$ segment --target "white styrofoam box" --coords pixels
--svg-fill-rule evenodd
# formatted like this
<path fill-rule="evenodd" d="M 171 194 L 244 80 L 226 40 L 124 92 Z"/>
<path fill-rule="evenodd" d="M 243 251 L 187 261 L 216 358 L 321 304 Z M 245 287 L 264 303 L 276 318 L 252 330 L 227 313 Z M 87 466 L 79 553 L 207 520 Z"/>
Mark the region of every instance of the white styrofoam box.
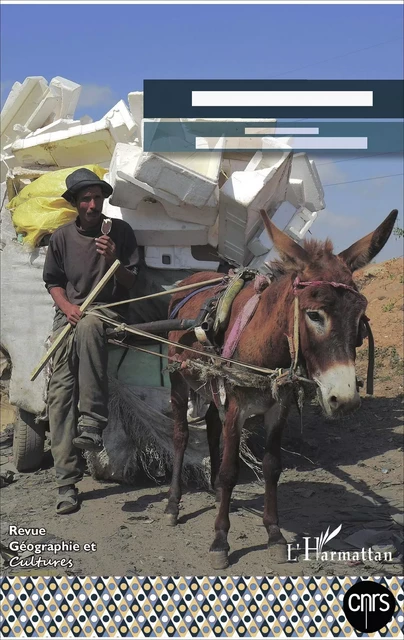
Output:
<path fill-rule="evenodd" d="M 114 107 L 105 114 L 103 120 L 106 120 L 109 124 L 110 129 L 116 143 L 121 142 L 128 142 L 133 139 L 136 128 L 136 124 L 128 108 L 123 100 L 120 100 Z"/>
<path fill-rule="evenodd" d="M 252 154 L 247 154 L 240 152 L 233 152 L 233 156 L 228 152 L 224 152 L 222 161 L 221 166 L 221 171 L 229 178 L 236 171 L 244 171 L 248 165 L 251 160 Z"/>
<path fill-rule="evenodd" d="M 143 154 L 142 150 L 138 145 L 130 144 L 118 143 L 115 148 L 109 170 L 110 182 L 114 189 L 114 192 L 110 200 L 111 204 L 132 209 L 136 209 L 140 202 L 145 198 L 153 198 L 159 200 L 169 200 L 175 207 L 181 205 L 181 201 L 175 196 L 167 192 L 152 187 L 148 184 L 134 177 L 138 164 Z"/>
<path fill-rule="evenodd" d="M 94 163 L 108 166 L 111 160 L 116 143 L 112 132 L 111 122 L 105 119 L 85 125 L 76 126 L 66 130 L 36 135 L 16 142 L 4 148 L 4 152 L 9 152 L 17 157 L 19 164 L 24 167 L 41 165 L 56 166 L 62 168 Z M 114 128 L 118 128 L 119 120 L 118 115 L 114 121 Z"/>
<path fill-rule="evenodd" d="M 49 82 L 49 87 L 57 98 L 57 109 L 55 113 L 55 119 L 73 119 L 81 92 L 81 85 L 60 76 L 56 76 Z"/>
<path fill-rule="evenodd" d="M 120 207 L 132 209 L 136 209 L 139 203 L 146 197 L 151 195 L 141 184 L 136 184 L 120 176 L 123 175 L 132 177 L 138 161 L 142 153 L 142 149 L 138 146 L 130 144 L 117 143 L 111 161 L 109 171 L 109 181 L 114 190 L 110 200 L 111 204 Z"/>
<path fill-rule="evenodd" d="M 219 218 L 219 239 L 218 252 L 227 259 L 241 265 L 245 265 L 251 258 L 248 244 L 263 224 L 259 213 L 260 209 L 275 211 L 281 202 L 285 201 L 292 159 L 291 152 L 284 152 L 282 156 L 272 167 L 255 171 L 247 171 L 235 172 L 220 189 Z"/>
<path fill-rule="evenodd" d="M 70 118 L 69 114 L 74 113 L 81 90 L 81 86 L 64 78 L 57 77 L 52 80 L 44 93 L 41 101 L 36 107 L 26 121 L 24 125 L 29 131 L 33 132 L 57 120 L 66 119 Z"/>
<path fill-rule="evenodd" d="M 137 141 L 140 146 L 144 145 L 143 144 L 143 92 L 137 91 L 128 93 L 128 98 L 129 108 L 133 118 L 137 126 L 136 133 Z"/>
<path fill-rule="evenodd" d="M 193 245 L 204 245 L 208 243 L 208 238 L 209 228 L 201 224 L 188 223 L 177 221 L 167 215 L 163 207 L 159 202 L 153 203 L 141 202 L 135 211 L 130 209 L 113 206 L 105 199 L 103 213 L 108 217 L 115 218 L 119 218 L 129 223 L 135 232 L 136 239 L 139 245 L 144 246 L 149 245 L 157 247 L 170 245 L 183 246 L 187 247 Z"/>
<path fill-rule="evenodd" d="M 286 196 L 287 200 L 297 208 L 303 205 L 305 200 L 304 187 L 303 180 L 291 179 L 290 178 Z"/>
<path fill-rule="evenodd" d="M 306 153 L 298 153 L 293 156 L 292 166 L 290 176 L 291 179 L 303 180 L 304 201 L 299 201 L 299 205 L 305 207 L 313 212 L 321 210 L 325 208 L 324 197 L 324 193 L 318 173 L 314 161 L 310 161 Z"/>
<path fill-rule="evenodd" d="M 290 222 L 288 226 L 287 233 L 291 236 L 298 241 L 302 240 L 312 225 L 318 217 L 318 212 L 313 212 L 306 208 L 302 207 L 297 211 L 295 215 Z"/>
<path fill-rule="evenodd" d="M 205 270 L 216 270 L 219 266 L 219 261 L 203 261 L 197 260 L 192 256 L 191 247 L 185 247 L 169 246 L 161 247 L 145 246 L 145 261 L 147 266 L 160 269 L 182 269 Z"/>
<path fill-rule="evenodd" d="M 128 93 L 128 101 L 130 110 L 133 118 L 135 122 L 138 126 L 140 128 L 143 118 L 143 92 L 136 91 Z"/>
<path fill-rule="evenodd" d="M 49 92 L 45 78 L 41 76 L 34 76 L 25 78 L 23 83 L 18 82 L 14 83 L 1 112 L 0 124 L 1 142 L 1 148 L 11 143 L 17 139 L 18 133 L 14 131 L 13 127 L 17 124 L 24 126 L 43 99 Z"/>
<path fill-rule="evenodd" d="M 175 219 L 195 224 L 202 224 L 208 226 L 214 224 L 218 214 L 218 201 L 219 193 L 218 186 L 214 185 L 211 195 L 205 206 L 196 207 L 183 202 L 178 196 L 167 190 L 159 188 L 139 179 L 136 175 L 138 165 L 144 155 L 141 148 L 132 144 L 122 144 L 118 143 L 115 148 L 110 167 L 110 182 L 114 189 L 110 201 L 113 205 L 131 209 L 136 209 L 142 200 L 152 198 L 160 202 L 169 216 Z M 189 190 L 193 187 L 190 175 L 187 176 Z M 178 173 L 178 164 L 175 169 Z"/>
<path fill-rule="evenodd" d="M 201 223 L 208 226 L 212 226 L 217 221 L 219 210 L 219 186 L 217 185 L 209 200 L 204 207 L 199 208 L 184 204 L 180 201 L 176 205 L 170 198 L 170 202 L 167 196 L 161 199 L 161 203 L 169 216 L 175 219 L 187 222 Z"/>
<path fill-rule="evenodd" d="M 200 208 L 206 206 L 215 192 L 219 177 L 221 158 L 221 153 L 217 151 L 210 153 L 193 151 L 188 153 L 144 153 L 139 160 L 135 170 L 134 177 L 141 181 L 176 197 L 185 204 Z"/>
<path fill-rule="evenodd" d="M 26 137 L 31 138 L 35 136 L 58 131 L 64 131 L 85 124 L 89 124 L 92 120 L 89 122 L 83 119 L 77 120 L 58 119 L 51 123 L 45 126 L 30 132 Z"/>
<path fill-rule="evenodd" d="M 58 99 L 49 88 L 40 103 L 32 113 L 25 123 L 25 127 L 31 132 L 52 122 L 55 118 L 55 112 L 58 107 Z"/>

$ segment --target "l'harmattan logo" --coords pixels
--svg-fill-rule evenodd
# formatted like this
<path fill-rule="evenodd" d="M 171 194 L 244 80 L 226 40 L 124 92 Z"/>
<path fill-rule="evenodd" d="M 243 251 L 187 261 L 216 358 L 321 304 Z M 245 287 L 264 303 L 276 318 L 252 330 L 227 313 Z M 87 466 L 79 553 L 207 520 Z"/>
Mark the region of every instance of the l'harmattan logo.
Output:
<path fill-rule="evenodd" d="M 287 544 L 287 551 L 288 561 L 297 563 L 299 555 L 303 555 L 302 560 L 307 561 L 314 559 L 318 561 L 336 561 L 340 562 L 371 561 L 379 561 L 392 562 L 392 552 L 374 552 L 371 548 L 352 551 L 332 551 L 324 550 L 325 545 L 339 534 L 342 528 L 342 524 L 330 532 L 330 527 L 328 527 L 325 533 L 323 532 L 317 537 L 303 537 L 304 545 L 298 544 L 294 547 L 291 543 Z"/>

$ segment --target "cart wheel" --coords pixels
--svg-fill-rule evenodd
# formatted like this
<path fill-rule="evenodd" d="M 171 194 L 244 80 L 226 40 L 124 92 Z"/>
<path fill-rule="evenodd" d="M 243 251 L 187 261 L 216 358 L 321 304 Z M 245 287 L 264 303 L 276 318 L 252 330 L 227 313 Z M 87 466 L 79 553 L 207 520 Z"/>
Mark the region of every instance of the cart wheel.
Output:
<path fill-rule="evenodd" d="M 44 453 L 45 431 L 45 422 L 36 423 L 34 414 L 28 412 L 20 408 L 14 428 L 13 443 L 13 455 L 14 463 L 18 471 L 35 471 L 40 467 Z"/>

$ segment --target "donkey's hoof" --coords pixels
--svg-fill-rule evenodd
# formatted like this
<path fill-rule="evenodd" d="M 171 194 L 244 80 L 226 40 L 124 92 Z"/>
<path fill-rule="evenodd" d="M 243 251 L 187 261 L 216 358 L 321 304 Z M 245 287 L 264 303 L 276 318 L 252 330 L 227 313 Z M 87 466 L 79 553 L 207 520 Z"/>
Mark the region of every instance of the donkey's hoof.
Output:
<path fill-rule="evenodd" d="M 164 516 L 166 525 L 169 526 L 173 527 L 177 525 L 178 523 L 178 516 L 174 514 L 170 513 L 165 513 Z"/>
<path fill-rule="evenodd" d="M 218 551 L 210 551 L 209 554 L 210 562 L 213 569 L 218 570 L 226 569 L 229 565 L 228 556 L 228 551 L 224 550 Z"/>
<path fill-rule="evenodd" d="M 276 563 L 281 564 L 287 562 L 287 549 L 286 544 L 278 543 L 268 545 L 269 552 L 271 560 Z"/>

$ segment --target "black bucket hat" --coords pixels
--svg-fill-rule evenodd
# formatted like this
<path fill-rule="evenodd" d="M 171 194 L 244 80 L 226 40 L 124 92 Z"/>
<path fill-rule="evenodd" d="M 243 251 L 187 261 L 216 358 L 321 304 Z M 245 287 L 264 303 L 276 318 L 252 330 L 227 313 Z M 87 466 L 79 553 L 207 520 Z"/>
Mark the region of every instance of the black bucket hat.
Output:
<path fill-rule="evenodd" d="M 67 189 L 61 196 L 70 203 L 73 204 L 76 194 L 81 190 L 91 186 L 98 186 L 100 187 L 105 198 L 109 197 L 113 192 L 113 188 L 106 182 L 102 180 L 93 172 L 85 168 L 80 168 L 75 171 L 66 178 L 66 183 Z"/>

